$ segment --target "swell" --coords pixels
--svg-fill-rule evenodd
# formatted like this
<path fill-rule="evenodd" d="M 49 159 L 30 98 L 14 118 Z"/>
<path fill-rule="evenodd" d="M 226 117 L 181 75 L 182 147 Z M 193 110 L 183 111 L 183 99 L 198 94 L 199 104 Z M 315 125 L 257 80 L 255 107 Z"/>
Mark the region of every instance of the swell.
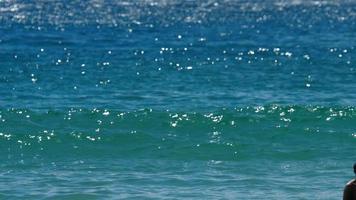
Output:
<path fill-rule="evenodd" d="M 345 152 L 355 144 L 354 137 L 356 131 L 354 127 L 356 114 L 355 107 L 286 106 L 268 105 L 270 106 L 249 107 L 230 109 L 222 109 L 211 112 L 184 112 L 162 111 L 147 109 L 130 112 L 122 112 L 114 110 L 106 110 L 94 109 L 90 110 L 74 109 L 41 111 L 14 109 L 1 109 L 0 143 L 1 157 L 12 161 L 40 159 L 115 158 L 141 158 L 217 160 L 272 159 L 309 159 L 324 153 L 337 157 L 339 153 Z"/>

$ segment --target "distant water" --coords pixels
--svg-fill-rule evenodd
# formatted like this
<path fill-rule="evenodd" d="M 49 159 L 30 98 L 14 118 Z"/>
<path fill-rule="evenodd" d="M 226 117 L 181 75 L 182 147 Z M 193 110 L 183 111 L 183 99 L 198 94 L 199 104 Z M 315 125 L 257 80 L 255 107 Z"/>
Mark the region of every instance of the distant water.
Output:
<path fill-rule="evenodd" d="M 355 1 L 273 0 L 269 1 L 225 0 L 218 1 L 162 0 L 118 1 L 113 0 L 73 1 L 46 1 L 0 0 L 0 159 L 0 198 L 29 199 L 53 198 L 64 199 L 258 199 L 341 199 L 344 184 L 352 177 L 352 165 L 356 159 L 356 5 Z"/>

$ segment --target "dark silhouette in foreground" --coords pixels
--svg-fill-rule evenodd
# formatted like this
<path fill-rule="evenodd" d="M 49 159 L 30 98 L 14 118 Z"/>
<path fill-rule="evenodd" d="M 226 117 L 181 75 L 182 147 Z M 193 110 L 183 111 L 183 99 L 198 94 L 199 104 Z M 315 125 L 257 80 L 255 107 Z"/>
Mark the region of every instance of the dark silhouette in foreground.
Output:
<path fill-rule="evenodd" d="M 344 189 L 343 200 L 356 200 L 356 179 L 353 179 L 347 183 Z M 354 172 L 356 175 L 356 162 L 353 166 Z"/>

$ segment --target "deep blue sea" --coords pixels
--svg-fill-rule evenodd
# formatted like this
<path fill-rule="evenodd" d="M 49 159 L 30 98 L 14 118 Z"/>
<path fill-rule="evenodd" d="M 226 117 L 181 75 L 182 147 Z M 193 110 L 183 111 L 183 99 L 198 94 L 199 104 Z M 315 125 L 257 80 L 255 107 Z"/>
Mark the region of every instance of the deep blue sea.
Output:
<path fill-rule="evenodd" d="M 344 185 L 354 176 L 352 166 L 356 159 L 356 1 L 350 0 L 195 0 L 0 0 L 0 199 L 309 199 L 341 199 Z"/>

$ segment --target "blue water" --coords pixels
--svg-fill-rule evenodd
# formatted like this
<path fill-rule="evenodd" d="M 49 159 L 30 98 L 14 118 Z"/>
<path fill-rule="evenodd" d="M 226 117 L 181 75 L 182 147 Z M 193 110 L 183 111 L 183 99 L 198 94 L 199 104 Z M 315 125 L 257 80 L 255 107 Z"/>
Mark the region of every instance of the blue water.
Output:
<path fill-rule="evenodd" d="M 44 1 L 2 0 L 0 4 L 0 159 L 0 199 L 120 199 L 124 198 L 153 199 L 341 199 L 344 184 L 353 177 L 351 166 L 355 160 L 356 88 L 356 4 L 352 1 L 319 1 L 309 0 L 291 1 L 273 0 L 266 2 L 256 0 L 186 1 L 181 0 L 101 1 Z"/>

